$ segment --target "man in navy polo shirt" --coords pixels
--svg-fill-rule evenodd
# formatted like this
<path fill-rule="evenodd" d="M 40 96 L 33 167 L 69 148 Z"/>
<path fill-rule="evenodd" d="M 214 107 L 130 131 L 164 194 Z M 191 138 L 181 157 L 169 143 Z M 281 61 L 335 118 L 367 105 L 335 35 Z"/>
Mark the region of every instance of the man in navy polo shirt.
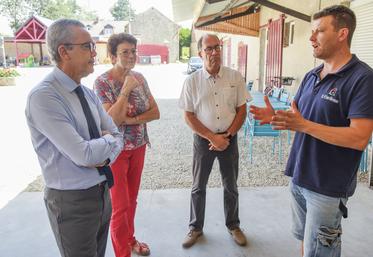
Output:
<path fill-rule="evenodd" d="M 266 107 L 262 109 L 252 105 L 250 111 L 263 124 L 270 123 L 276 130 L 292 130 L 296 133 L 286 168 L 285 174 L 292 177 L 290 187 L 292 202 L 293 232 L 296 238 L 302 241 L 302 256 L 307 257 L 315 256 L 320 257 L 341 256 L 341 217 L 347 217 L 347 209 L 346 204 L 348 197 L 352 196 L 356 187 L 357 172 L 362 152 L 367 145 L 373 129 L 373 70 L 350 52 L 350 47 L 353 33 L 356 26 L 356 17 L 350 9 L 344 6 L 330 6 L 313 15 L 311 40 L 314 57 L 323 60 L 323 64 L 307 73 L 304 78 L 295 97 L 290 110 L 286 111 L 274 111 L 267 97 L 265 97 Z"/>

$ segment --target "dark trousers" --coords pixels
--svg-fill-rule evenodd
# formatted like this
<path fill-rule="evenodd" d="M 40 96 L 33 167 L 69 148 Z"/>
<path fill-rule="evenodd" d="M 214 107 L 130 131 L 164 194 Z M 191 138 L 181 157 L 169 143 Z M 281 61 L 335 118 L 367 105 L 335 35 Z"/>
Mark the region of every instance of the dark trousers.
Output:
<path fill-rule="evenodd" d="M 222 183 L 224 188 L 224 203 L 225 223 L 227 227 L 231 229 L 239 226 L 240 220 L 239 222 L 238 211 L 239 207 L 238 198 L 237 180 L 238 176 L 238 157 L 239 159 L 237 140 L 237 136 L 232 137 L 230 144 L 226 150 L 222 151 L 209 151 L 209 141 L 195 134 L 194 136 L 193 151 L 193 182 L 191 194 L 190 217 L 190 221 L 189 225 L 190 229 L 201 230 L 203 229 L 204 224 L 206 193 L 206 187 L 208 180 L 215 158 L 217 158 L 219 162 L 220 171 L 222 179 Z"/>
<path fill-rule="evenodd" d="M 50 223 L 62 257 L 104 257 L 106 248 L 110 220 L 111 212 L 111 204 L 107 186 L 105 182 L 103 185 L 99 185 L 83 190 L 59 190 L 46 188 L 44 199 L 47 210 Z"/>

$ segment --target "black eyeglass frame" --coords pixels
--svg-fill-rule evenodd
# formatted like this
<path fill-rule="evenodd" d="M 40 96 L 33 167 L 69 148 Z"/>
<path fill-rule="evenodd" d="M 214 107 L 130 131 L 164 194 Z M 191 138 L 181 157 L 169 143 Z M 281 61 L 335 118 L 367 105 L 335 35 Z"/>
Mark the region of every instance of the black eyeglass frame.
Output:
<path fill-rule="evenodd" d="M 81 47 L 81 48 L 89 50 L 91 52 L 95 51 L 96 49 L 96 43 L 91 41 L 87 42 L 81 43 L 65 43 L 62 45 L 67 46 L 74 46 L 76 45 Z"/>
<path fill-rule="evenodd" d="M 214 46 L 208 47 L 207 47 L 204 49 L 203 50 L 206 54 L 210 54 L 215 50 L 216 52 L 220 52 L 222 49 L 222 45 L 219 44 Z"/>

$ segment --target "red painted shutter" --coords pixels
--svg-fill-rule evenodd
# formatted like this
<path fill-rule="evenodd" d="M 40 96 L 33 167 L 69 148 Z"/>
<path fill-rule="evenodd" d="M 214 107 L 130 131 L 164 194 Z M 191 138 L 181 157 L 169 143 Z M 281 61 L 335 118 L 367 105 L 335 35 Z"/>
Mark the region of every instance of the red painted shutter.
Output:
<path fill-rule="evenodd" d="M 283 30 L 285 15 L 281 15 L 279 19 L 274 21 L 270 20 L 268 23 L 268 41 L 266 55 L 266 77 L 265 81 L 266 85 L 266 93 L 268 93 L 273 87 L 277 87 L 282 88 L 281 81 L 282 71 L 283 37 Z"/>
<path fill-rule="evenodd" d="M 246 81 L 246 74 L 247 56 L 247 49 L 248 49 L 247 45 L 242 42 L 240 42 L 238 46 L 238 70 L 242 75 L 245 79 Z"/>

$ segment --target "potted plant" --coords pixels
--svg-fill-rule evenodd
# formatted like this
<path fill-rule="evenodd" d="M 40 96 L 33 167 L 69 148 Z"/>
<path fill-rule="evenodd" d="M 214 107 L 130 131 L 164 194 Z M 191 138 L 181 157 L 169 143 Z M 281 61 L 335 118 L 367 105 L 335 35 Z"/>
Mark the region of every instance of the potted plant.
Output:
<path fill-rule="evenodd" d="M 15 69 L 5 68 L 0 68 L 0 86 L 12 86 L 16 84 L 15 78 L 20 75 Z"/>

